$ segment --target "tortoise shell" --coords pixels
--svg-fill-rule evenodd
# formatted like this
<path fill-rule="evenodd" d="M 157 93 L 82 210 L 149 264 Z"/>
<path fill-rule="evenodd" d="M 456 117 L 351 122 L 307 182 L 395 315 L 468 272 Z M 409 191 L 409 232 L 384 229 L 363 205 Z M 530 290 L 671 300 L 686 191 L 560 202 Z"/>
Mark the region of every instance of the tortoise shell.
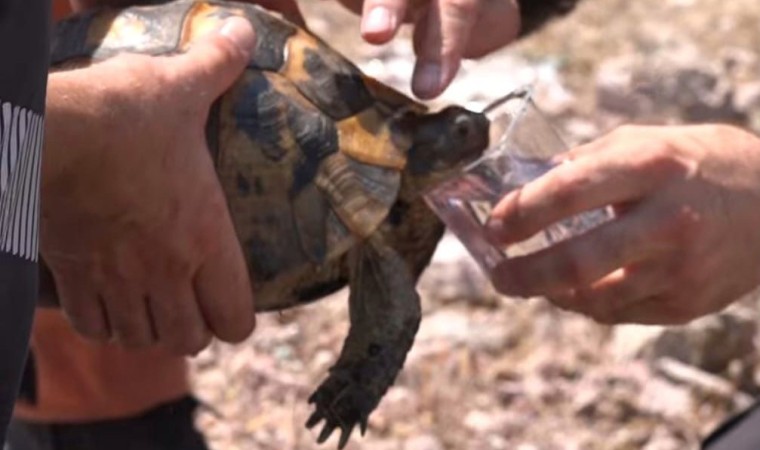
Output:
<path fill-rule="evenodd" d="M 52 67 L 66 67 L 111 57 L 123 52 L 161 55 L 184 51 L 195 37 L 219 26 L 221 21 L 233 15 L 248 18 L 260 35 L 246 72 L 212 110 L 207 135 L 238 234 L 248 254 L 255 281 L 264 282 L 307 262 L 319 263 L 345 252 L 357 238 L 369 236 L 386 216 L 399 192 L 401 169 L 405 166 L 409 137 L 391 127 L 391 118 L 403 111 L 425 112 L 426 107 L 364 75 L 356 66 L 311 33 L 256 6 L 224 1 L 175 1 L 159 5 L 90 11 L 61 22 L 53 39 Z M 290 306 L 283 296 L 258 295 L 257 309 L 266 310 Z M 320 164 L 338 167 L 346 173 L 338 187 L 319 176 Z M 327 204 L 318 189 L 332 189 L 342 199 L 337 203 Z"/>
<path fill-rule="evenodd" d="M 412 343 L 420 318 L 419 298 L 415 290 L 416 281 L 428 263 L 445 228 L 419 196 L 426 187 L 479 156 L 488 144 L 488 122 L 483 115 L 454 106 L 432 113 L 423 105 L 393 89 L 364 75 L 357 67 L 312 33 L 256 6 L 237 2 L 179 0 L 156 5 L 86 11 L 58 24 L 52 43 L 52 70 L 65 70 L 128 52 L 162 56 L 186 50 L 195 37 L 219 26 L 226 17 L 239 16 L 248 19 L 257 31 L 257 42 L 246 70 L 210 110 L 206 135 L 237 233 L 247 259 L 258 311 L 278 310 L 318 299 L 349 284 L 352 326 L 339 359 L 311 400 L 318 408 L 308 425 L 327 420 L 319 441 L 325 441 L 335 427 L 342 428 L 341 448 L 356 424 L 365 429 L 368 417 L 396 376 Z"/>

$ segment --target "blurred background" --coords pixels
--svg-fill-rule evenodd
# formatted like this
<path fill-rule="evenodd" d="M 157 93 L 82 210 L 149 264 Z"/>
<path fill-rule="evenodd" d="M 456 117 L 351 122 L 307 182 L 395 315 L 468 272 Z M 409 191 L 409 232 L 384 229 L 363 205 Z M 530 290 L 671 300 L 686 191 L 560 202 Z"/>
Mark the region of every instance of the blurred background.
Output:
<path fill-rule="evenodd" d="M 728 416 L 750 404 L 758 391 L 756 340 L 758 336 L 757 295 L 748 296 L 723 313 L 680 327 L 603 327 L 581 317 L 553 309 L 540 299 L 522 300 L 498 297 L 456 240 L 447 235 L 420 285 L 424 315 L 417 341 L 400 376 L 372 416 L 366 437 L 353 436 L 347 449 L 380 450 L 506 449 L 515 450 L 681 450 L 697 447 L 700 438 Z M 455 103 L 478 107 L 524 83 L 536 83 L 536 101 L 572 145 L 596 138 L 621 123 L 727 122 L 760 129 L 760 2 L 753 0 L 584 0 L 576 12 L 513 46 L 481 60 L 466 62 L 455 82 L 433 106 Z M 336 448 L 338 432 L 322 447 L 314 443 L 318 429 L 310 433 L 303 425 L 312 410 L 306 400 L 336 358 L 348 328 L 346 292 L 312 305 L 280 314 L 261 314 L 257 330 L 247 343 L 234 346 L 215 344 L 193 361 L 193 378 L 198 396 L 216 410 L 204 409 L 197 419 L 215 450 L 243 449 L 282 450 Z M 387 46 L 372 47 L 359 40 L 358 19 L 329 0 L 302 0 L 302 6 L 310 27 L 369 73 L 407 93 L 414 59 L 407 33 Z"/>

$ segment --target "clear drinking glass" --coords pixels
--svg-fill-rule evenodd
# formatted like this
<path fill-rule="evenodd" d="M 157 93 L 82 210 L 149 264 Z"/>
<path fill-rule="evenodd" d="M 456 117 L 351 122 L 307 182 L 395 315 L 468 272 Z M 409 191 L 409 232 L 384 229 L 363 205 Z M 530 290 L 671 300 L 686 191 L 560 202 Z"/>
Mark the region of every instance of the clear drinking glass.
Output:
<path fill-rule="evenodd" d="M 494 266 L 506 258 L 534 252 L 557 242 L 582 233 L 611 218 L 611 209 L 606 208 L 583 213 L 552 225 L 536 235 L 522 242 L 502 248 L 495 247 L 484 236 L 484 225 L 494 207 L 507 193 L 544 174 L 554 166 L 552 158 L 568 149 L 566 144 L 534 103 L 530 88 L 520 88 L 487 107 L 485 112 L 491 122 L 490 139 L 491 144 L 482 157 L 469 165 L 461 172 L 437 185 L 425 194 L 425 201 L 463 244 L 485 272 L 490 273 Z"/>

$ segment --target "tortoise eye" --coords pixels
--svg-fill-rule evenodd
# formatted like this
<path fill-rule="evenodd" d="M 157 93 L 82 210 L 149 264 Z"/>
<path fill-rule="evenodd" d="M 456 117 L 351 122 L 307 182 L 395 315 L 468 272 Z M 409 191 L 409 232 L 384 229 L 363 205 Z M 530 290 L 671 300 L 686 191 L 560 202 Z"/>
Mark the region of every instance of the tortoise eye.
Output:
<path fill-rule="evenodd" d="M 459 138 L 465 138 L 469 137 L 472 131 L 473 125 L 468 117 L 460 116 L 455 119 L 454 126 L 454 131 Z"/>

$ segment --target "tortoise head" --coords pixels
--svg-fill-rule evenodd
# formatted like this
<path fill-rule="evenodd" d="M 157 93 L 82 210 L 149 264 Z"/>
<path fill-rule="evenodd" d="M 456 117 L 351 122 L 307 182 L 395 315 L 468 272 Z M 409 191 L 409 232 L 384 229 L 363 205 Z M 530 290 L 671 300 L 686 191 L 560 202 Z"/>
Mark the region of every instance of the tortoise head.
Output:
<path fill-rule="evenodd" d="M 408 155 L 407 172 L 415 178 L 417 187 L 423 189 L 462 168 L 482 155 L 489 143 L 489 121 L 484 114 L 467 110 L 458 106 L 449 106 L 436 113 L 407 115 L 402 119 L 411 139 L 411 145 Z"/>

